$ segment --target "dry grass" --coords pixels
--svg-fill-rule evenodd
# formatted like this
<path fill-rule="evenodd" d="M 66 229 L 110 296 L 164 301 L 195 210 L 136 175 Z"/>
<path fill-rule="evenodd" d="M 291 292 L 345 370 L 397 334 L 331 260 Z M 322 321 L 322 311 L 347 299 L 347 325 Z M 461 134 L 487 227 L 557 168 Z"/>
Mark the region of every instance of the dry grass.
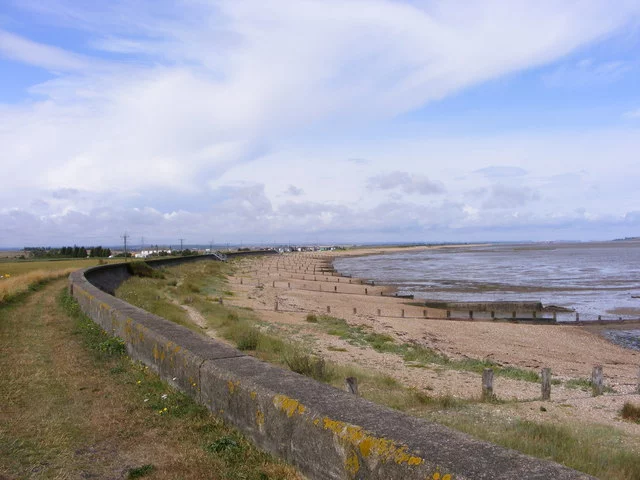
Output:
<path fill-rule="evenodd" d="M 123 349 L 80 312 L 77 303 L 63 290 L 64 280 L 58 280 L 33 293 L 19 297 L 16 301 L 0 306 L 0 420 L 0 478 L 118 478 L 185 479 L 215 478 L 256 480 L 300 478 L 294 469 L 258 450 L 236 431 L 226 426 L 190 398 L 174 390 L 143 366 L 131 362 L 123 353 Z"/>
<path fill-rule="evenodd" d="M 60 259 L 38 260 L 14 260 L 6 261 L 6 259 L 0 259 L 0 277 L 8 274 L 12 276 L 16 276 L 37 270 L 49 271 L 58 270 L 87 268 L 98 265 L 101 261 L 104 263 L 112 263 L 121 262 L 123 259 L 109 259 L 88 258 L 84 259 Z"/>
<path fill-rule="evenodd" d="M 625 402 L 621 411 L 621 417 L 626 420 L 632 421 L 640 424 L 640 405 L 633 404 L 630 402 Z"/>
<path fill-rule="evenodd" d="M 5 273 L 3 276 L 5 278 L 0 279 L 0 304 L 7 302 L 23 293 L 33 290 L 47 281 L 68 275 L 78 268 L 61 268 L 63 269 L 45 270 L 33 270 L 16 276 L 9 274 L 8 279 Z"/>

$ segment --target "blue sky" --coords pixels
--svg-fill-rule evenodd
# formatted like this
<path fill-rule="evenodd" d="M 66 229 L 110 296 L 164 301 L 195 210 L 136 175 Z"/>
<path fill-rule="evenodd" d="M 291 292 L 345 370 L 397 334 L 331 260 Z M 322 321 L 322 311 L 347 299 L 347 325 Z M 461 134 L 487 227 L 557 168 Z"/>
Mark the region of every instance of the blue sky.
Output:
<path fill-rule="evenodd" d="M 470 2 L 355 0 L 140 1 L 4 0 L 0 5 L 0 158 L 5 174 L 0 196 L 0 246 L 118 243 L 123 231 L 151 243 L 202 242 L 334 242 L 607 239 L 640 234 L 640 1 L 486 1 Z"/>

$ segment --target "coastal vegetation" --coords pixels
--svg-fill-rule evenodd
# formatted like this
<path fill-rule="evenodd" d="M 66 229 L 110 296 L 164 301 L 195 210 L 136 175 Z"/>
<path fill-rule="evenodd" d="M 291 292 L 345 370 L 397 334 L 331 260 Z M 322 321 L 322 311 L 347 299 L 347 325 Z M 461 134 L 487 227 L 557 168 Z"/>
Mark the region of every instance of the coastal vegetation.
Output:
<path fill-rule="evenodd" d="M 621 411 L 621 416 L 623 419 L 632 421 L 640 424 L 640 405 L 636 405 L 630 402 L 625 402 Z"/>
<path fill-rule="evenodd" d="M 472 435 L 537 457 L 548 458 L 601 478 L 628 479 L 640 478 L 637 443 L 621 430 L 594 424 L 557 425 L 553 423 L 527 420 L 516 414 L 506 414 L 501 410 L 520 403 L 513 400 L 498 399 L 495 403 L 481 402 L 479 398 L 461 399 L 444 392 L 407 387 L 393 377 L 354 365 L 337 363 L 314 350 L 308 342 L 296 340 L 276 324 L 262 321 L 252 309 L 230 306 L 227 300 L 233 297 L 226 278 L 234 272 L 234 262 L 200 262 L 161 270 L 164 279 L 134 277 L 123 284 L 116 293 L 120 298 L 200 332 L 218 337 L 257 357 L 343 389 L 346 377 L 358 377 L 359 394 L 371 401 L 449 426 Z M 351 345 L 401 357 L 406 365 L 443 371 L 455 370 L 480 373 L 485 368 L 493 368 L 496 375 L 527 382 L 539 381 L 537 373 L 529 370 L 500 365 L 490 360 L 466 358 L 454 359 L 422 346 L 398 341 L 389 335 L 379 333 L 363 325 L 353 325 L 340 318 L 310 313 L 304 317 L 309 328 L 341 339 Z M 583 386 L 579 379 L 572 383 L 579 388 Z M 341 351 L 341 347 L 332 347 L 328 351 Z"/>
<path fill-rule="evenodd" d="M 342 319 L 324 315 L 317 316 L 313 315 L 310 321 L 308 316 L 306 320 L 318 324 L 327 333 L 338 337 L 353 345 L 368 346 L 379 352 L 400 355 L 410 366 L 419 367 L 429 365 L 438 365 L 449 369 L 481 373 L 486 368 L 492 368 L 495 375 L 532 382 L 539 382 L 539 375 L 534 371 L 508 366 L 502 366 L 488 359 L 481 360 L 469 358 L 458 360 L 452 359 L 441 353 L 417 344 L 405 343 L 398 343 L 391 336 L 374 332 L 364 325 L 352 326 Z"/>

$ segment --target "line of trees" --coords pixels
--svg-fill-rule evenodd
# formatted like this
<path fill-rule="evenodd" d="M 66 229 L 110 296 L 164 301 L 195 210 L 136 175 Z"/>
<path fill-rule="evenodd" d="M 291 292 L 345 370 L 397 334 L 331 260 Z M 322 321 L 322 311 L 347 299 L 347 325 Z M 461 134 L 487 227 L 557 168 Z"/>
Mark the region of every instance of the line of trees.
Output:
<path fill-rule="evenodd" d="M 34 258 L 88 258 L 86 257 L 102 258 L 109 257 L 112 253 L 109 248 L 104 248 L 101 246 L 85 248 L 84 246 L 67 246 L 59 248 L 45 247 L 25 247 L 24 251 Z"/>

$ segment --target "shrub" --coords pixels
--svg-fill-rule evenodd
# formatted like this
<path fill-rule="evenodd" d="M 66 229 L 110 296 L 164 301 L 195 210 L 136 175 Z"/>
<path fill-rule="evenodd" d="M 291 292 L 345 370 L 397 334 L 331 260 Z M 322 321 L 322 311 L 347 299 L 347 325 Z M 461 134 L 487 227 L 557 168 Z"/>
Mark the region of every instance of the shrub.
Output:
<path fill-rule="evenodd" d="M 125 344 L 122 340 L 116 337 L 111 337 L 106 340 L 98 344 L 98 349 L 102 352 L 106 353 L 113 356 L 122 355 L 126 353 L 126 349 Z"/>
<path fill-rule="evenodd" d="M 134 261 L 127 265 L 128 270 L 132 275 L 140 277 L 155 278 L 164 278 L 163 274 L 149 266 L 146 262 L 142 261 Z"/>
<path fill-rule="evenodd" d="M 151 464 L 147 464 L 140 467 L 133 468 L 129 469 L 127 479 L 134 479 L 141 478 L 150 474 L 155 471 L 155 467 Z"/>
<path fill-rule="evenodd" d="M 237 343 L 237 348 L 240 350 L 256 350 L 260 337 L 260 332 L 254 328 L 249 328 L 239 336 Z"/>
<path fill-rule="evenodd" d="M 621 415 L 623 419 L 630 420 L 640 424 L 640 405 L 635 405 L 629 402 L 625 402 L 621 410 Z"/>
<path fill-rule="evenodd" d="M 324 360 L 322 357 L 314 357 L 298 350 L 294 350 L 284 355 L 284 360 L 288 367 L 293 371 L 320 381 L 328 382 L 331 377 L 331 373 Z"/>
<path fill-rule="evenodd" d="M 318 319 L 316 315 L 312 313 L 311 313 L 306 316 L 306 321 L 312 323 L 318 323 Z"/>

